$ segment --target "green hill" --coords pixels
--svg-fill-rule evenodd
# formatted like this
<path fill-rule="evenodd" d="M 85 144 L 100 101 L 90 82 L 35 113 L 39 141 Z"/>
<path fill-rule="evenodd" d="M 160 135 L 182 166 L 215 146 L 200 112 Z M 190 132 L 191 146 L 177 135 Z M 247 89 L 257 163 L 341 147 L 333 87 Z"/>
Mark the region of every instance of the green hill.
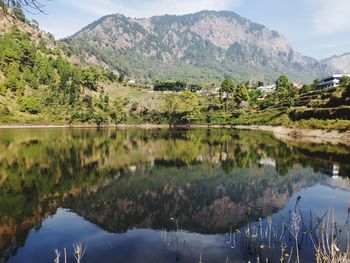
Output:
<path fill-rule="evenodd" d="M 27 22 L 19 20 L 11 11 L 7 16 L 0 18 L 1 29 L 0 36 L 0 123 L 5 124 L 56 124 L 79 123 L 99 123 L 112 122 L 115 117 L 114 102 L 109 100 L 109 96 L 104 91 L 104 86 L 116 78 L 114 74 L 84 63 L 66 51 L 64 47 L 57 45 L 51 36 L 41 32 Z"/>

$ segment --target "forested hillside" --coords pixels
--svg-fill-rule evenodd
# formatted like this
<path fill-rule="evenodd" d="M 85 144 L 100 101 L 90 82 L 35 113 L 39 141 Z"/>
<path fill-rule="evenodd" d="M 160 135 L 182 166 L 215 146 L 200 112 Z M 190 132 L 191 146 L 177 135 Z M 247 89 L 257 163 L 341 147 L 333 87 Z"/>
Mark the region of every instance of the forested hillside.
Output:
<path fill-rule="evenodd" d="M 84 63 L 56 44 L 53 38 L 40 31 L 26 20 L 22 21 L 16 12 L 11 12 L 5 16 L 3 15 L 0 20 L 3 26 L 0 38 L 0 123 L 19 123 L 54 124 L 65 123 L 103 123 L 112 122 L 116 117 L 113 103 L 105 92 L 103 87 L 106 83 L 117 79 L 114 74 Z"/>

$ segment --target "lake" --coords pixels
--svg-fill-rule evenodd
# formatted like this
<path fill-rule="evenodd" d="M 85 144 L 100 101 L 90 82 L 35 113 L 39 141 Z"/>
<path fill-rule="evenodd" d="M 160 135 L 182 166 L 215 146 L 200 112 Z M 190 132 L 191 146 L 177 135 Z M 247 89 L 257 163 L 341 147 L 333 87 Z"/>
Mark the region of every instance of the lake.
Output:
<path fill-rule="evenodd" d="M 54 262 L 56 248 L 60 251 L 62 263 L 64 247 L 67 252 L 67 262 L 75 262 L 72 245 L 81 242 L 86 249 L 82 262 L 121 262 L 125 263 L 168 262 L 267 262 L 280 262 L 281 255 L 295 259 L 297 251 L 292 225 L 297 219 L 299 230 L 297 237 L 298 251 L 302 262 L 314 262 L 318 226 L 330 224 L 341 250 L 346 246 L 348 225 L 350 198 L 350 148 L 342 145 L 317 144 L 276 139 L 272 133 L 218 129 L 173 130 L 163 129 L 96 129 L 48 128 L 44 129 L 0 129 L 0 262 Z"/>

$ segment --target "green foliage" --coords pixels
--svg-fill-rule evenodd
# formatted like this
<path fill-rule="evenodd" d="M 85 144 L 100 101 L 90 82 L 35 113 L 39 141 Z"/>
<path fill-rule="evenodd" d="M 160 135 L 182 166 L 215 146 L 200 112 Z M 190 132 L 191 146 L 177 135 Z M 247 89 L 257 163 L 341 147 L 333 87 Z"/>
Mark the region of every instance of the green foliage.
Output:
<path fill-rule="evenodd" d="M 228 107 L 229 95 L 230 94 L 234 92 L 235 88 L 233 81 L 231 78 L 226 77 L 221 84 L 220 93 L 225 93 L 226 95 L 226 100 L 225 98 L 226 103 L 225 104 L 225 108 L 226 112 L 228 111 Z"/>
<path fill-rule="evenodd" d="M 121 98 L 116 98 L 113 102 L 109 109 L 110 113 L 110 116 L 115 123 L 115 124 L 119 124 L 125 122 L 127 119 L 127 112 L 124 105 L 124 100 L 120 99 Z"/>
<path fill-rule="evenodd" d="M 252 87 L 251 89 L 250 87 L 248 94 L 249 92 L 249 103 L 251 107 L 257 107 L 259 103 L 259 98 L 263 97 L 262 96 L 262 94 L 261 90 L 256 87 Z"/>
<path fill-rule="evenodd" d="M 294 122 L 293 124 L 295 127 L 302 128 L 320 129 L 325 130 L 333 130 L 346 131 L 350 130 L 350 120 L 336 120 L 338 119 L 330 120 L 331 119 L 325 120 L 321 120 L 313 118 L 309 119 L 306 119 Z"/>
<path fill-rule="evenodd" d="M 189 91 L 184 91 L 179 94 L 172 93 L 167 95 L 165 101 L 165 107 L 169 120 L 171 124 L 190 124 L 195 121 L 199 120 L 201 116 L 199 103 L 197 95 Z"/>
<path fill-rule="evenodd" d="M 190 90 L 192 92 L 196 92 L 202 90 L 203 87 L 201 85 L 192 83 L 190 84 L 188 84 L 188 90 Z"/>
<path fill-rule="evenodd" d="M 116 74 L 115 75 L 113 71 L 107 71 L 106 74 L 106 76 L 109 81 L 114 82 L 118 80 L 118 76 Z"/>
<path fill-rule="evenodd" d="M 36 114 L 40 113 L 41 109 L 41 104 L 39 103 L 37 98 L 33 97 L 22 97 L 20 100 L 20 110 L 24 112 L 27 112 L 31 114 Z"/>
<path fill-rule="evenodd" d="M 275 102 L 279 105 L 278 106 L 283 108 L 290 107 L 294 104 L 294 101 L 295 91 L 292 90 L 293 85 L 289 80 L 287 76 L 283 75 L 281 75 L 276 81 L 276 90 L 275 94 L 277 101 Z"/>
<path fill-rule="evenodd" d="M 301 87 L 303 88 L 301 88 L 299 93 L 301 94 L 310 92 L 310 91 L 314 90 L 314 88 L 312 84 L 306 84 Z"/>
<path fill-rule="evenodd" d="M 107 93 L 106 95 L 103 89 L 100 93 L 100 94 L 98 102 L 98 106 L 102 111 L 106 112 L 108 111 L 109 101 L 109 96 Z"/>
<path fill-rule="evenodd" d="M 172 91 L 179 92 L 184 91 L 187 87 L 187 83 L 183 81 L 159 81 L 159 80 L 155 82 L 154 86 L 154 90 L 157 91 Z"/>
<path fill-rule="evenodd" d="M 340 79 L 339 85 L 343 87 L 345 87 L 349 85 L 350 83 L 350 79 L 349 77 L 344 75 L 344 77 L 343 75 Z"/>
<path fill-rule="evenodd" d="M 5 96 L 6 94 L 6 86 L 2 83 L 0 83 L 0 95 Z"/>
<path fill-rule="evenodd" d="M 96 91 L 97 89 L 97 83 L 99 79 L 99 77 L 98 72 L 94 71 L 93 69 L 89 67 L 90 68 L 84 68 L 81 73 L 82 73 L 82 85 L 83 85 L 92 90 Z"/>
<path fill-rule="evenodd" d="M 123 83 L 125 79 L 125 74 L 124 73 L 120 73 L 118 78 L 118 82 L 121 83 Z"/>
<path fill-rule="evenodd" d="M 290 111 L 289 115 L 292 120 L 295 121 L 303 119 L 345 119 L 350 120 L 350 107 L 348 106 L 341 106 L 343 107 L 329 108 L 313 108 L 311 109 L 306 107 L 296 108 L 291 111 Z"/>
<path fill-rule="evenodd" d="M 61 50 L 57 48 L 51 49 L 47 47 L 44 39 L 40 38 L 36 43 L 30 39 L 29 35 L 20 31 L 14 27 L 11 31 L 0 37 L 0 71 L 4 73 L 5 79 L 1 87 L 1 94 L 5 95 L 8 90 L 17 96 L 19 107 L 22 112 L 34 115 L 43 112 L 48 119 L 57 120 L 68 120 L 72 122 L 95 122 L 99 124 L 108 123 L 111 117 L 109 110 L 110 106 L 109 97 L 103 90 L 99 93 L 98 82 L 108 80 L 114 81 L 117 76 L 110 72 L 106 74 L 100 69 L 90 66 L 77 66 L 70 63 L 61 56 Z M 94 95 L 85 97 L 85 94 L 87 90 Z M 24 94 L 32 94 L 25 98 Z"/>
<path fill-rule="evenodd" d="M 39 84 L 38 81 L 37 77 L 33 73 L 29 68 L 25 68 L 25 69 L 22 76 L 23 79 L 30 88 L 37 89 Z"/>
<path fill-rule="evenodd" d="M 239 104 L 243 101 L 248 101 L 249 97 L 249 94 L 247 90 L 246 85 L 245 85 L 241 83 L 237 85 L 235 93 L 235 100 L 237 104 Z"/>
<path fill-rule="evenodd" d="M 292 87 L 292 83 L 290 83 L 288 77 L 286 75 L 282 75 L 276 80 L 275 84 L 276 84 L 277 91 L 279 89 L 290 89 Z"/>
<path fill-rule="evenodd" d="M 233 80 L 229 78 L 225 78 L 221 84 L 221 87 L 220 92 L 227 93 L 232 93 L 234 90 L 234 85 Z"/>

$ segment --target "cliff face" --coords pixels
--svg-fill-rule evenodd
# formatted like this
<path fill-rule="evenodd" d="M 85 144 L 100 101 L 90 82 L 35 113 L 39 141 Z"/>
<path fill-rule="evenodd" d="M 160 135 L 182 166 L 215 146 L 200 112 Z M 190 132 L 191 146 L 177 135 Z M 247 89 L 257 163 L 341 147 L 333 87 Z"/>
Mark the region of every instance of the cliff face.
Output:
<path fill-rule="evenodd" d="M 350 53 L 346 53 L 338 56 L 334 56 L 330 58 L 322 60 L 321 63 L 327 67 L 331 68 L 337 73 L 341 73 L 350 74 Z"/>
<path fill-rule="evenodd" d="M 293 50 L 284 37 L 277 32 L 250 21 L 233 12 L 223 11 L 219 12 L 211 11 L 203 11 L 198 13 L 181 16 L 159 16 L 146 19 L 132 19 L 119 14 L 106 16 L 89 25 L 71 37 L 65 40 L 71 44 L 74 50 L 92 62 L 104 65 L 117 70 L 125 71 L 128 75 L 138 78 L 153 78 L 216 79 L 222 78 L 223 74 L 229 74 L 239 79 L 275 79 L 279 74 L 286 73 L 296 80 L 303 80 L 317 77 L 328 69 L 316 60 L 304 56 Z"/>

